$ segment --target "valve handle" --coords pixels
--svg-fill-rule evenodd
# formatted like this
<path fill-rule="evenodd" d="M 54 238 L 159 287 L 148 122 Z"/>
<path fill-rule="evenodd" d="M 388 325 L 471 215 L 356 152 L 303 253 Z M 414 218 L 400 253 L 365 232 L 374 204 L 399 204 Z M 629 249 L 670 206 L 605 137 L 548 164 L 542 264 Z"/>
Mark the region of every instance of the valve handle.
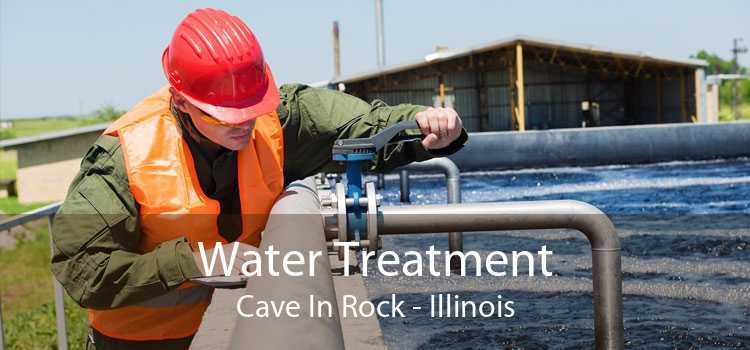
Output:
<path fill-rule="evenodd" d="M 393 125 L 383 130 L 372 137 L 366 138 L 339 139 L 335 141 L 332 150 L 335 159 L 336 155 L 355 154 L 360 154 L 364 155 L 374 153 L 380 150 L 387 144 L 394 141 L 408 141 L 421 139 L 422 135 L 404 135 L 400 137 L 395 137 L 400 133 L 406 130 L 415 129 L 420 129 L 416 120 L 406 120 Z M 352 159 L 355 160 L 362 160 L 360 159 Z"/>
<path fill-rule="evenodd" d="M 375 146 L 375 150 L 378 151 L 384 147 L 388 143 L 395 141 L 409 141 L 417 139 L 421 139 L 421 135 L 405 135 L 399 138 L 394 138 L 400 133 L 406 130 L 416 129 L 420 129 L 420 128 L 416 120 L 405 120 L 383 130 L 372 137 L 372 142 Z"/>

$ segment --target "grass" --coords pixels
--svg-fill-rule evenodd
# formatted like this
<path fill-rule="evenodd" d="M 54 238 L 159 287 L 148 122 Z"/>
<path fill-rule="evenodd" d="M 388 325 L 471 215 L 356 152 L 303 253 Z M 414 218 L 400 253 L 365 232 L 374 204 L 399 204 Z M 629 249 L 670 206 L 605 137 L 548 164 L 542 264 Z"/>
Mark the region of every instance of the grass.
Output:
<path fill-rule="evenodd" d="M 0 214 L 14 215 L 26 212 L 48 204 L 49 203 L 37 203 L 23 204 L 19 203 L 17 197 L 5 197 L 0 199 Z M 16 153 L 15 151 L 4 151 L 0 150 L 0 180 L 16 179 L 17 162 Z"/>
<path fill-rule="evenodd" d="M 0 150 L 0 180 L 12 179 L 16 179 L 17 161 L 17 156 L 15 151 L 6 151 Z"/>
<path fill-rule="evenodd" d="M 46 117 L 23 119 L 16 119 L 10 120 L 13 124 L 12 128 L 0 130 L 0 140 L 14 138 L 29 136 L 68 129 L 109 122 L 114 120 L 124 113 L 124 111 L 118 110 L 111 106 L 105 106 L 85 116 L 68 116 Z"/>
<path fill-rule="evenodd" d="M 6 349 L 56 349 L 56 328 L 52 280 L 50 268 L 50 248 L 46 220 L 41 220 L 25 226 L 35 234 L 33 239 L 20 242 L 16 248 L 11 250 L 0 250 L 0 292 L 3 314 Z M 83 349 L 87 330 L 86 312 L 66 296 L 66 311 L 70 349 Z"/>
<path fill-rule="evenodd" d="M 35 349 L 57 349 L 57 339 L 54 302 L 47 302 L 33 309 L 19 313 L 7 321 L 5 337 L 8 349 L 28 350 Z M 85 346 L 85 338 L 88 331 L 86 312 L 75 304 L 71 299 L 66 296 L 66 316 L 68 333 L 68 348 L 72 350 L 83 350 Z"/>
<path fill-rule="evenodd" d="M 24 226 L 33 232 L 33 239 L 20 241 L 14 249 L 6 250 L 0 249 L 0 301 L 2 305 L 5 346 L 9 349 L 56 349 L 57 340 L 52 279 L 50 268 L 50 255 L 49 236 L 46 219 Z M 14 121 L 13 128 L 0 131 L 0 139 L 27 136 L 100 123 L 110 120 L 99 116 L 84 118 L 67 117 L 63 118 L 43 118 Z M 66 314 L 70 349 L 84 349 L 86 335 L 88 331 L 86 312 L 66 296 Z M 0 151 L 0 180 L 16 179 L 17 157 L 14 151 Z M 0 213 L 13 215 L 25 212 L 42 206 L 47 203 L 20 204 L 16 197 L 0 198 Z"/>
<path fill-rule="evenodd" d="M 73 128 L 86 126 L 106 122 L 106 120 L 96 117 L 81 118 L 77 117 L 51 117 L 49 118 L 23 119 L 13 120 L 13 127 L 5 130 L 6 135 L 0 135 L 3 139 L 10 138 L 15 138 L 29 136 L 68 129 Z"/>
<path fill-rule="evenodd" d="M 719 117 L 720 121 L 728 121 L 735 120 L 731 110 L 731 105 L 727 104 L 723 104 L 720 106 Z M 743 101 L 738 107 L 740 114 L 739 120 L 750 120 L 750 101 Z"/>
<path fill-rule="evenodd" d="M 6 197 L 4 198 L 0 198 L 0 214 L 11 215 L 16 215 L 44 206 L 50 203 L 37 203 L 23 204 L 19 203 L 17 197 Z"/>

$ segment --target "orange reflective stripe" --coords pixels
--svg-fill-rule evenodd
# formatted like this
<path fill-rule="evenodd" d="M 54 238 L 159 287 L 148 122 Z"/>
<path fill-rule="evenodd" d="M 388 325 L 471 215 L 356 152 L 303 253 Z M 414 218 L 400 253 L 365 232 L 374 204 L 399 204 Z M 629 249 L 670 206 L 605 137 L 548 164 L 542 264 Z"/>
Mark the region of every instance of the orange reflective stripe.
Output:
<path fill-rule="evenodd" d="M 135 306 L 129 306 L 105 311 L 99 310 L 89 310 L 89 319 L 91 326 L 101 333 L 113 338 L 133 340 L 155 340 L 184 338 L 195 334 L 200 326 L 200 322 L 185 324 L 184 319 L 201 319 L 210 302 L 208 300 L 201 304 L 191 305 L 184 305 L 154 309 Z"/>
<path fill-rule="evenodd" d="M 169 90 L 165 87 L 143 101 L 111 125 L 104 133 L 119 137 L 131 192 L 139 205 L 139 222 L 142 232 L 137 250 L 142 253 L 151 251 L 163 242 L 185 236 L 195 251 L 199 241 L 211 247 L 217 242 L 228 243 L 218 232 L 216 220 L 220 210 L 219 203 L 204 194 L 199 184 L 192 156 L 178 124 L 169 107 Z M 192 335 L 197 329 L 210 299 L 211 289 L 186 282 L 177 289 L 158 297 L 134 305 L 108 310 L 89 310 L 90 323 L 101 333 L 114 338 L 137 340 L 172 339 Z M 242 219 L 242 232 L 237 241 L 259 246 L 261 232 L 264 228 L 271 208 L 283 188 L 283 134 L 277 114 L 273 113 L 257 118 L 251 140 L 246 148 L 238 152 L 238 182 Z"/>

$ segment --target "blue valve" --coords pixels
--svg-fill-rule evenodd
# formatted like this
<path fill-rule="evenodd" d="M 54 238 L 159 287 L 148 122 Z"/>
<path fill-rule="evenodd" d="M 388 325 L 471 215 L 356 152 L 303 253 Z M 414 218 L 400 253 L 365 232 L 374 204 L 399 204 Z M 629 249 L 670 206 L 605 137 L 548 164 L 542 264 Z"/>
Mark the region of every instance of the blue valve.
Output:
<path fill-rule="evenodd" d="M 374 158 L 375 153 L 365 153 L 335 154 L 333 160 L 346 162 L 346 176 L 347 180 L 346 197 L 353 199 L 353 205 L 347 205 L 347 230 L 349 234 L 349 239 L 354 241 L 359 242 L 366 231 L 367 224 L 364 210 L 359 204 L 359 200 L 362 196 L 363 189 L 362 182 L 362 171 L 363 163 L 370 161 Z"/>
<path fill-rule="evenodd" d="M 341 139 L 335 142 L 333 148 L 333 160 L 345 162 L 347 182 L 346 197 L 353 199 L 352 205 L 347 205 L 347 222 L 348 240 L 357 242 L 361 241 L 362 234 L 367 232 L 366 212 L 359 203 L 363 191 L 362 180 L 362 170 L 364 163 L 374 160 L 377 152 L 390 142 L 401 132 L 408 129 L 419 129 L 417 122 L 413 120 L 407 120 L 394 125 L 369 138 Z M 397 140 L 402 141 L 420 139 L 421 135 L 408 135 Z"/>

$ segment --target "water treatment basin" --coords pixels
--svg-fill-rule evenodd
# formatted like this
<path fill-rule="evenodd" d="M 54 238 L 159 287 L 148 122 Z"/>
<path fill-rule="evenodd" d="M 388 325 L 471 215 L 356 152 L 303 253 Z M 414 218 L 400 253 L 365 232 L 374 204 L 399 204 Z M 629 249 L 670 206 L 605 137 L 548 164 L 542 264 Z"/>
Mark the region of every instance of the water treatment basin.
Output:
<path fill-rule="evenodd" d="M 674 162 L 658 164 L 493 171 L 462 173 L 463 202 L 488 202 L 563 199 L 581 200 L 598 207 L 612 218 L 621 237 L 626 349 L 705 349 L 750 348 L 750 159 L 691 162 Z M 547 263 L 555 276 L 514 277 L 470 276 L 430 277 L 387 277 L 373 273 L 364 279 L 372 300 L 387 298 L 394 292 L 410 306 L 429 310 L 430 294 L 449 293 L 470 301 L 496 300 L 498 293 L 505 300 L 514 300 L 515 316 L 508 318 L 484 318 L 480 317 L 434 318 L 427 312 L 409 312 L 406 318 L 380 318 L 386 343 L 393 349 L 569 349 L 592 348 L 593 330 L 591 295 L 591 252 L 584 235 L 573 230 L 536 230 L 464 234 L 464 249 L 486 254 L 492 251 L 537 250 L 543 245 L 555 253 Z M 446 203 L 443 177 L 439 175 L 412 175 L 411 200 L 414 204 Z M 426 250 L 431 244 L 442 250 L 448 249 L 446 234 L 390 236 L 383 238 L 384 249 L 397 251 Z M 383 205 L 396 205 L 399 199 L 397 176 L 387 176 Z"/>

